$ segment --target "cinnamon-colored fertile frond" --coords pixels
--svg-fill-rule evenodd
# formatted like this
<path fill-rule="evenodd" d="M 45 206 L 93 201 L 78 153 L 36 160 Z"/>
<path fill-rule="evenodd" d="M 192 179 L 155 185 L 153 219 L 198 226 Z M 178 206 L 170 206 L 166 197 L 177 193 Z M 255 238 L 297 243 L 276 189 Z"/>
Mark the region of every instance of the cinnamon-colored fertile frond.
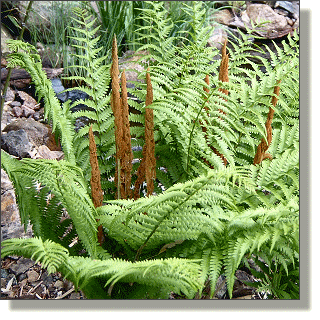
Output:
<path fill-rule="evenodd" d="M 123 125 L 123 134 L 122 141 L 119 152 L 122 154 L 120 154 L 121 162 L 120 160 L 121 168 L 121 175 L 120 173 L 121 181 L 121 198 L 125 199 L 127 198 L 131 198 L 131 174 L 132 166 L 133 154 L 131 146 L 131 139 L 129 117 L 129 109 L 128 105 L 127 96 L 126 79 L 125 70 L 123 70 L 121 77 L 121 109 Z"/>
<path fill-rule="evenodd" d="M 112 87 L 111 98 L 111 105 L 114 116 L 115 130 L 116 154 L 116 162 L 115 183 L 117 187 L 117 198 L 121 198 L 121 194 L 120 187 L 121 183 L 118 178 L 119 174 L 118 173 L 119 169 L 120 171 L 118 159 L 121 159 L 121 141 L 123 137 L 123 124 L 121 108 L 120 90 L 119 79 L 118 57 L 117 50 L 117 46 L 116 35 L 113 39 L 112 50 L 112 63 L 110 72 L 111 74 L 111 83 Z"/>
<path fill-rule="evenodd" d="M 91 176 L 91 181 L 90 179 L 91 189 L 92 199 L 93 203 L 96 208 L 102 206 L 103 200 L 103 194 L 101 186 L 100 176 L 100 172 L 98 163 L 97 154 L 97 150 L 95 141 L 92 129 L 92 124 L 89 129 L 89 150 L 90 154 Z M 101 225 L 99 225 L 98 228 L 98 241 L 101 245 L 103 242 L 103 230 Z"/>
<path fill-rule="evenodd" d="M 264 141 L 266 140 L 262 138 L 260 144 L 258 145 L 256 154 L 254 160 L 253 164 L 255 165 L 261 163 L 264 159 L 269 158 L 267 159 L 272 159 L 272 156 L 268 153 L 266 153 L 266 152 L 270 145 L 272 141 L 272 129 L 271 125 L 273 118 L 274 114 L 274 110 L 270 106 L 267 120 L 265 126 L 266 126 L 267 136 L 267 141 Z M 281 80 L 277 81 L 277 86 L 275 86 L 274 91 L 275 96 L 272 97 L 272 103 L 273 107 L 275 107 L 277 103 L 280 90 L 279 83 L 280 85 Z"/>
<path fill-rule="evenodd" d="M 223 47 L 222 48 L 222 57 L 220 65 L 219 77 L 218 79 L 223 82 L 229 82 L 228 71 L 229 60 L 229 56 L 226 52 L 227 39 L 226 39 Z M 228 95 L 228 90 L 220 88 L 219 91 L 224 93 L 224 94 Z"/>
<path fill-rule="evenodd" d="M 155 150 L 154 131 L 153 110 L 149 108 L 146 108 L 145 119 L 145 132 L 146 154 L 146 160 L 145 167 L 146 173 L 147 191 L 147 195 L 151 195 L 153 193 L 154 185 L 154 181 L 156 177 L 156 167 Z M 153 92 L 150 75 L 147 71 L 146 76 L 147 89 L 146 102 L 146 106 L 152 105 L 153 100 Z M 148 70 L 149 72 L 149 67 Z"/>
<path fill-rule="evenodd" d="M 143 149 L 142 155 L 143 157 L 137 172 L 137 179 L 135 183 L 134 199 L 139 199 L 140 187 L 144 180 L 145 177 L 147 186 L 147 195 L 152 195 L 154 188 L 154 181 L 156 178 L 156 169 L 155 148 L 154 131 L 153 110 L 149 108 L 146 108 L 145 117 L 145 143 Z M 153 99 L 153 91 L 149 72 L 147 72 L 146 75 L 147 90 L 146 101 L 146 106 L 152 105 Z"/>

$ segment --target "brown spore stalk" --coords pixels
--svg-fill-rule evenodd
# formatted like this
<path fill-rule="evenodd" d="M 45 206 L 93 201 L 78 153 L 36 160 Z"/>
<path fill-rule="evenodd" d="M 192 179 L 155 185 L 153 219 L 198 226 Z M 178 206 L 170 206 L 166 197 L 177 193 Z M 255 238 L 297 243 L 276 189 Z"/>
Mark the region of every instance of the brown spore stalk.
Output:
<path fill-rule="evenodd" d="M 95 207 L 96 208 L 102 206 L 103 200 L 103 192 L 101 186 L 100 173 L 97 156 L 97 150 L 95 141 L 92 129 L 92 124 L 89 129 L 89 151 L 90 155 L 91 175 L 90 183 L 91 185 L 91 194 L 93 203 Z M 101 246 L 104 240 L 102 225 L 98 225 L 98 242 L 99 242 Z M 99 221 L 98 218 L 97 221 Z"/>
<path fill-rule="evenodd" d="M 220 65 L 219 75 L 218 79 L 223 82 L 229 82 L 228 71 L 229 60 L 229 56 L 226 52 L 227 39 L 226 39 L 222 48 L 222 53 L 221 51 L 222 57 Z M 225 93 L 223 94 L 228 95 L 228 90 L 220 88 L 219 87 L 219 91 Z M 221 112 L 223 112 L 222 110 Z"/>
<path fill-rule="evenodd" d="M 122 126 L 123 130 L 122 131 L 123 134 L 120 148 L 121 155 L 120 164 L 121 168 L 120 171 L 121 182 L 120 186 L 121 190 L 121 199 L 131 198 L 131 176 L 132 166 L 133 154 L 131 146 L 131 139 L 129 117 L 129 109 L 128 105 L 127 96 L 126 79 L 125 70 L 123 70 L 121 77 L 121 108 L 123 125 Z"/>
<path fill-rule="evenodd" d="M 254 158 L 253 164 L 255 165 L 260 163 L 265 159 L 272 159 L 272 156 L 268 153 L 266 153 L 266 152 L 270 145 L 272 140 L 272 129 L 271 124 L 273 119 L 274 113 L 274 109 L 270 108 L 269 106 L 269 111 L 267 119 L 265 126 L 266 126 L 267 136 L 267 140 L 266 142 L 264 138 L 262 138 L 260 144 L 258 145 L 256 154 Z M 278 80 L 277 84 L 274 88 L 274 96 L 272 96 L 272 103 L 273 107 L 275 107 L 277 103 L 280 90 L 279 83 L 280 85 L 281 80 Z"/>
<path fill-rule="evenodd" d="M 154 181 L 156 178 L 156 167 L 155 150 L 154 131 L 153 110 L 149 108 L 146 108 L 145 115 L 145 142 L 142 153 L 143 157 L 137 172 L 137 179 L 135 183 L 134 198 L 135 199 L 139 198 L 140 187 L 145 178 L 147 185 L 147 196 L 152 195 L 154 188 Z M 146 107 L 152 104 L 153 100 L 153 91 L 151 82 L 151 78 L 149 72 L 147 72 L 146 75 L 147 90 L 146 99 Z"/>
<path fill-rule="evenodd" d="M 119 75 L 118 60 L 117 47 L 117 43 L 116 36 L 114 36 L 112 46 L 112 62 L 110 71 L 111 77 L 111 85 L 112 89 L 111 96 L 111 107 L 114 115 L 115 133 L 116 157 L 115 180 L 115 184 L 117 188 L 117 193 L 116 198 L 120 199 L 121 198 L 125 197 L 123 182 L 121 178 L 121 167 L 123 160 L 123 153 L 124 151 L 122 147 L 123 141 L 124 124 L 122 110 L 122 103 L 120 95 Z"/>

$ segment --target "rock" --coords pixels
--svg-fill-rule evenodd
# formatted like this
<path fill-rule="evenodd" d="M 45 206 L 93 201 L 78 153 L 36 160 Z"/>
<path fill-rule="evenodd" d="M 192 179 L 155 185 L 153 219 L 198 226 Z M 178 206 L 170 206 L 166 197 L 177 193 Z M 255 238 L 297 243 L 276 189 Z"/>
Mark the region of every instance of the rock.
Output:
<path fill-rule="evenodd" d="M 64 284 L 63 281 L 59 280 L 57 280 L 54 284 L 54 285 L 58 290 L 63 288 Z"/>
<path fill-rule="evenodd" d="M 24 129 L 20 129 L 16 131 L 11 131 L 1 136 L 1 148 L 10 154 L 19 158 L 30 158 L 30 156 L 29 152 L 31 152 L 32 146 L 28 139 L 28 135 Z"/>
<path fill-rule="evenodd" d="M 299 1 L 277 1 L 274 6 L 274 8 L 279 8 L 277 7 L 284 9 L 288 12 L 292 14 L 299 15 Z"/>
<path fill-rule="evenodd" d="M 21 110 L 23 111 L 23 115 L 24 117 L 28 117 L 34 114 L 35 112 L 34 110 L 30 108 L 25 105 L 22 105 Z"/>
<path fill-rule="evenodd" d="M 249 19 L 253 21 L 254 24 L 259 24 L 266 21 L 270 22 L 263 24 L 263 26 L 256 28 L 256 32 L 260 35 L 270 39 L 284 36 L 285 35 L 292 31 L 292 26 L 288 25 L 287 21 L 285 17 L 274 12 L 274 11 L 270 6 L 263 4 L 251 4 L 247 6 L 246 13 Z"/>
<path fill-rule="evenodd" d="M 246 11 L 248 16 L 250 20 L 252 20 L 254 24 L 259 24 L 266 21 L 270 21 L 270 23 L 267 23 L 264 27 L 268 29 L 269 30 L 270 28 L 281 29 L 285 28 L 287 25 L 286 19 L 282 16 L 278 14 L 275 13 L 274 10 L 267 5 L 261 4 L 250 4 L 249 6 L 248 4 Z M 271 26 L 267 26 L 271 24 L 273 25 Z"/>
<path fill-rule="evenodd" d="M 72 292 L 69 299 L 80 299 L 80 293 L 78 292 Z"/>
<path fill-rule="evenodd" d="M 24 112 L 20 107 L 16 106 L 14 107 L 13 107 L 12 111 L 15 116 L 18 117 L 22 117 L 22 116 Z"/>
<path fill-rule="evenodd" d="M 27 93 L 23 91 L 17 91 L 18 100 L 20 97 L 20 99 L 23 103 L 24 106 L 33 110 L 37 110 L 40 109 L 40 104 L 32 97 Z"/>
<path fill-rule="evenodd" d="M 31 118 L 25 119 L 17 119 L 9 124 L 4 128 L 3 132 L 7 132 L 16 131 L 22 129 L 27 133 L 28 139 L 34 146 L 38 147 L 42 145 L 46 145 L 50 150 L 55 151 L 60 151 L 61 149 L 55 142 L 55 138 L 50 127 L 47 125 L 38 122 Z"/>
<path fill-rule="evenodd" d="M 5 102 L 14 101 L 15 97 L 15 91 L 10 88 L 11 87 L 8 87 L 6 92 L 5 101 Z"/>
<path fill-rule="evenodd" d="M 42 118 L 43 120 L 43 112 L 40 112 L 38 111 L 33 114 L 33 119 L 37 121 L 41 120 Z"/>
<path fill-rule="evenodd" d="M 227 292 L 227 285 L 226 280 L 225 282 L 226 277 L 222 275 L 220 275 L 217 280 L 216 286 L 215 290 L 220 289 L 216 292 L 215 297 L 219 299 L 223 299 L 225 296 Z"/>
<path fill-rule="evenodd" d="M 26 25 L 28 29 L 29 28 L 31 27 L 31 29 L 35 27 L 40 31 L 38 32 L 43 32 L 46 30 L 43 28 L 50 28 L 50 22 L 52 15 L 53 11 L 52 10 L 52 2 L 50 1 L 40 1 L 42 2 L 37 2 L 32 5 L 29 15 L 29 18 Z M 28 6 L 29 2 L 30 1 L 15 1 L 17 2 L 17 6 L 18 8 L 21 12 L 22 17 L 25 15 L 27 6 Z"/>
<path fill-rule="evenodd" d="M 27 283 L 27 275 L 24 273 L 23 273 L 19 275 L 18 274 L 17 279 L 19 283 L 23 282 L 21 283 L 25 284 Z"/>
<path fill-rule="evenodd" d="M 14 274 L 14 275 L 18 276 L 20 274 L 24 273 L 35 264 L 34 263 L 31 259 L 23 258 L 23 257 L 19 259 L 17 263 L 10 267 L 10 269 Z"/>
<path fill-rule="evenodd" d="M 18 101 L 13 101 L 9 103 L 10 106 L 14 108 L 15 107 L 21 107 L 21 103 Z"/>
<path fill-rule="evenodd" d="M 207 45 L 211 47 L 215 47 L 219 49 L 220 50 L 228 36 L 226 31 L 223 28 L 219 27 L 218 27 L 214 29 L 214 30 L 208 41 L 208 43 Z"/>
<path fill-rule="evenodd" d="M 43 272 L 40 279 L 44 282 L 42 283 L 46 286 L 48 286 L 52 283 L 53 279 L 53 276 L 46 271 L 44 272 Z"/>
<path fill-rule="evenodd" d="M 18 222 L 20 225 L 20 216 L 18 208 L 16 202 L 15 194 L 14 190 L 13 185 L 4 169 L 1 168 L 1 225 L 5 225 L 9 224 L 13 222 Z"/>
<path fill-rule="evenodd" d="M 52 80 L 51 78 L 52 87 L 54 91 L 56 94 L 57 95 L 61 92 L 65 90 L 64 86 L 62 84 L 61 80 L 58 78 L 53 78 Z"/>
<path fill-rule="evenodd" d="M 44 159 L 54 159 L 59 161 L 59 160 L 63 159 L 64 155 L 65 154 L 61 151 L 51 151 L 47 146 L 43 145 L 38 148 L 37 156 L 36 154 L 35 158 Z"/>
<path fill-rule="evenodd" d="M 31 270 L 27 272 L 27 276 L 28 280 L 29 283 L 37 281 L 39 277 L 39 275 L 35 270 Z"/>
<path fill-rule="evenodd" d="M 73 283 L 67 280 L 64 280 L 63 283 L 63 287 L 66 291 L 70 290 L 73 286 Z"/>
<path fill-rule="evenodd" d="M 293 20 L 288 17 L 286 17 L 287 21 L 287 23 L 291 26 L 295 25 L 294 24 Z"/>
<path fill-rule="evenodd" d="M 1 267 L 1 278 L 6 278 L 8 275 L 8 271 L 6 269 L 2 269 Z"/>
<path fill-rule="evenodd" d="M 76 89 L 74 90 L 68 91 L 63 93 L 59 93 L 57 96 L 61 103 L 63 103 L 68 100 L 70 100 L 70 105 L 79 100 L 85 100 L 89 98 L 89 95 L 86 93 L 82 91 Z M 89 109 L 86 105 L 82 104 L 80 104 L 78 105 L 69 109 L 73 112 L 75 112 L 81 110 L 89 110 Z"/>
<path fill-rule="evenodd" d="M 21 225 L 20 213 L 16 201 L 15 194 L 12 183 L 9 178 L 6 172 L 1 168 L 1 241 L 6 239 L 17 238 L 30 238 L 32 235 L 32 229 L 30 225 L 27 226 L 27 233 L 24 232 L 24 226 Z"/>
<path fill-rule="evenodd" d="M 226 25 L 228 26 L 234 18 L 232 13 L 231 13 L 229 9 L 222 9 L 224 10 L 219 10 L 214 13 L 213 18 L 217 23 Z"/>
<path fill-rule="evenodd" d="M 2 56 L 7 54 L 11 52 L 10 51 L 6 43 L 7 40 L 12 39 L 13 39 L 8 29 L 1 23 L 1 54 Z"/>
<path fill-rule="evenodd" d="M 5 60 L 2 56 L 1 58 L 1 68 L 5 68 L 7 65 L 7 63 L 6 58 Z"/>
<path fill-rule="evenodd" d="M 280 15 L 282 15 L 286 17 L 286 15 L 287 17 L 289 13 L 288 12 L 288 11 L 281 9 L 274 9 L 274 12 Z"/>

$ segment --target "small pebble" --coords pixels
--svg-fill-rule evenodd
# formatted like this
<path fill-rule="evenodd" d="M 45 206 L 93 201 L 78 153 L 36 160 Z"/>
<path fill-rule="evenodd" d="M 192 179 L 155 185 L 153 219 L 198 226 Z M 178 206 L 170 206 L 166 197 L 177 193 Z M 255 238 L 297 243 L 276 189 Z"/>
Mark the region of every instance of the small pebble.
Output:
<path fill-rule="evenodd" d="M 19 281 L 19 286 L 22 287 L 26 286 L 28 281 L 26 278 L 21 281 Z"/>
<path fill-rule="evenodd" d="M 80 293 L 78 292 L 72 292 L 69 299 L 80 299 Z"/>
<path fill-rule="evenodd" d="M 42 273 L 41 278 L 41 279 L 46 286 L 47 286 L 51 283 L 53 282 L 53 277 L 50 273 L 50 276 L 47 271 L 46 271 Z"/>
<path fill-rule="evenodd" d="M 24 105 L 23 104 L 21 108 L 24 112 L 24 116 L 26 117 L 30 117 L 29 116 L 34 114 L 35 112 L 36 111 Z"/>
<path fill-rule="evenodd" d="M 17 117 L 21 117 L 23 115 L 23 111 L 20 107 L 16 106 L 14 106 L 12 110 L 13 114 Z"/>
<path fill-rule="evenodd" d="M 1 278 L 7 278 L 8 275 L 8 271 L 5 269 L 1 269 Z"/>
<path fill-rule="evenodd" d="M 32 270 L 27 272 L 28 282 L 32 282 L 36 281 L 39 277 L 39 275 L 36 271 Z"/>
<path fill-rule="evenodd" d="M 18 101 L 12 101 L 11 103 L 10 101 L 10 106 L 13 107 L 21 107 L 21 103 Z"/>
<path fill-rule="evenodd" d="M 59 289 L 63 288 L 64 283 L 62 282 L 64 281 L 59 280 L 55 282 L 54 285 L 57 289 Z"/>
<path fill-rule="evenodd" d="M 18 282 L 23 281 L 27 278 L 27 275 L 24 273 L 20 274 L 17 276 L 17 278 Z"/>
<path fill-rule="evenodd" d="M 39 112 L 35 112 L 33 115 L 33 117 L 37 122 L 40 118 L 40 113 Z"/>
<path fill-rule="evenodd" d="M 63 288 L 67 291 L 71 289 L 73 285 L 73 283 L 67 280 L 64 280 L 63 283 Z"/>

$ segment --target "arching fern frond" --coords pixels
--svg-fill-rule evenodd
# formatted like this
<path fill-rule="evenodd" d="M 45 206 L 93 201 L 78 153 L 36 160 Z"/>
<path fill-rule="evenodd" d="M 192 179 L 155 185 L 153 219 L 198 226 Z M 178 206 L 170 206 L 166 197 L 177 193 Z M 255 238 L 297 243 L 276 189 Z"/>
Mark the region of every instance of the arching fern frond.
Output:
<path fill-rule="evenodd" d="M 8 57 L 8 66 L 14 67 L 18 66 L 25 69 L 30 75 L 36 87 L 36 93 L 39 100 L 43 98 L 45 107 L 44 112 L 44 118 L 52 122 L 52 130 L 60 135 L 61 139 L 61 144 L 65 155 L 65 159 L 75 164 L 75 155 L 73 145 L 73 141 L 74 133 L 72 120 L 70 115 L 66 112 L 67 104 L 64 105 L 62 109 L 53 89 L 51 84 L 42 68 L 41 58 L 34 47 L 30 45 L 26 45 L 23 41 L 17 40 L 8 40 L 8 49 L 18 51 L 14 53 L 11 53 Z"/>
<path fill-rule="evenodd" d="M 149 260 L 134 263 L 118 259 L 96 260 L 89 258 L 77 257 L 69 256 L 67 249 L 49 240 L 43 241 L 39 238 L 32 238 L 30 239 L 11 239 L 3 242 L 1 253 L 2 257 L 9 255 L 23 255 L 43 264 L 50 274 L 59 270 L 64 276 L 75 284 L 76 289 L 81 289 L 90 296 L 90 291 L 86 288 L 93 280 L 98 278 L 109 287 L 109 295 L 111 295 L 113 286 L 118 282 L 131 283 L 135 283 L 149 287 L 165 290 L 168 296 L 171 291 L 178 293 L 184 293 L 188 298 L 192 298 L 201 287 L 201 282 L 199 281 L 200 269 L 199 264 L 195 261 L 174 258 L 163 260 Z"/>

